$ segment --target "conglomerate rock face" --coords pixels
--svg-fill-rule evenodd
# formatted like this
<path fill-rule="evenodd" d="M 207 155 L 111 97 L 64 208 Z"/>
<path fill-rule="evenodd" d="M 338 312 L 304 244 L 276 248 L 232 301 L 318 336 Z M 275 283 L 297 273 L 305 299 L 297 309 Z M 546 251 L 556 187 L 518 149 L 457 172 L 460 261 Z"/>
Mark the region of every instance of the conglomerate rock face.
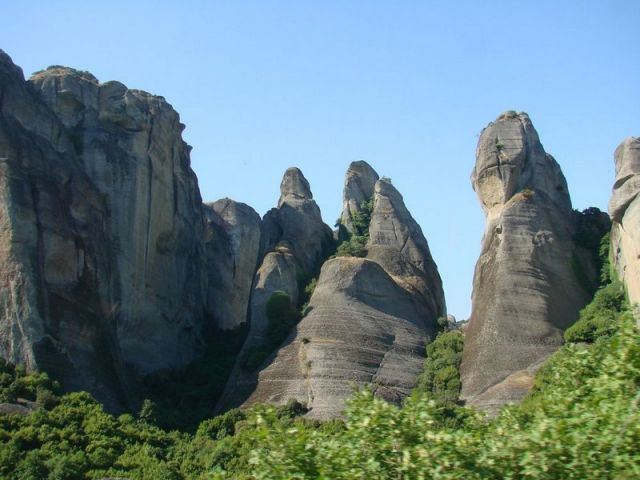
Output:
<path fill-rule="evenodd" d="M 597 273 L 592 256 L 574 241 L 578 216 L 572 209 L 565 179 L 556 161 L 545 152 L 527 114 L 508 112 L 484 129 L 478 142 L 476 163 L 471 179 L 486 216 L 486 224 L 481 253 L 474 275 L 471 319 L 465 333 L 465 344 L 461 369 L 462 383 L 461 397 L 472 405 L 493 412 L 505 403 L 521 400 L 531 386 L 536 367 L 563 343 L 563 331 L 578 318 L 579 311 L 590 299 L 591 289 L 597 282 Z"/>
<path fill-rule="evenodd" d="M 113 255 L 107 226 L 109 211 L 105 198 L 85 172 L 82 161 L 64 125 L 38 97 L 23 79 L 22 71 L 0 50 L 0 271 L 3 285 L 0 292 L 0 355 L 11 362 L 24 364 L 29 370 L 44 370 L 59 380 L 66 390 L 88 390 L 112 409 L 121 409 L 125 402 L 123 370 L 114 319 L 118 310 L 117 287 L 113 281 Z"/>
<path fill-rule="evenodd" d="M 178 115 L 164 99 L 138 90 L 132 90 L 115 81 L 100 83 L 90 74 L 63 67 L 53 67 L 32 76 L 30 84 L 62 122 L 72 141 L 82 167 L 101 195 L 108 213 L 105 222 L 110 236 L 107 246 L 114 258 L 112 282 L 114 316 L 123 359 L 139 374 L 189 363 L 199 347 L 206 319 L 203 307 L 206 298 L 207 276 L 203 243 L 204 225 L 200 195 L 196 177 L 190 167 L 189 148 L 180 136 L 184 127 L 179 121 Z"/>
<path fill-rule="evenodd" d="M 373 197 L 375 186 L 379 176 L 375 170 L 365 161 L 354 161 L 349 166 L 345 178 L 343 193 L 343 206 L 340 221 L 340 229 L 338 233 L 340 240 L 345 240 L 349 234 L 354 234 L 354 228 L 352 222 L 352 217 L 361 211 L 362 204 L 371 200 Z"/>
<path fill-rule="evenodd" d="M 611 234 L 611 245 L 612 259 L 619 278 L 624 282 L 631 303 L 640 303 L 640 138 L 632 137 L 625 140 L 615 151 L 615 163 L 616 177 L 609 206 L 609 210 L 613 223 Z"/>
<path fill-rule="evenodd" d="M 344 205 L 350 205 L 350 191 L 371 192 L 373 203 L 367 248 L 371 254 L 367 258 L 337 257 L 324 263 L 304 317 L 287 339 L 255 374 L 244 405 L 260 402 L 285 403 L 292 397 L 307 404 L 310 418 L 328 419 L 340 416 L 346 399 L 352 394 L 354 387 L 370 384 L 377 395 L 398 403 L 410 393 L 422 368 L 425 343 L 435 335 L 437 318 L 445 314 L 444 297 L 440 278 L 421 230 L 407 211 L 401 196 L 389 182 L 377 179 L 377 175 L 368 165 L 358 162 L 361 170 L 372 172 L 362 183 L 374 183 L 345 190 Z M 347 185 L 354 169 L 352 164 L 347 174 Z"/>

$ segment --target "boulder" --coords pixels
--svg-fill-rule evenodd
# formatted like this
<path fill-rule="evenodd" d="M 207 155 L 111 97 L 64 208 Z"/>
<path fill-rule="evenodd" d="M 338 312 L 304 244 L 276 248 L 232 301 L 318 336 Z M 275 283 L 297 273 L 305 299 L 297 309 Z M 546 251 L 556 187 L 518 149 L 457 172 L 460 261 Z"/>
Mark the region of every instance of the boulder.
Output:
<path fill-rule="evenodd" d="M 619 277 L 625 285 L 630 303 L 640 303 L 640 138 L 631 137 L 625 140 L 615 151 L 615 165 L 616 177 L 609 206 L 609 211 L 613 224 L 611 232 L 611 256 L 614 267 Z"/>

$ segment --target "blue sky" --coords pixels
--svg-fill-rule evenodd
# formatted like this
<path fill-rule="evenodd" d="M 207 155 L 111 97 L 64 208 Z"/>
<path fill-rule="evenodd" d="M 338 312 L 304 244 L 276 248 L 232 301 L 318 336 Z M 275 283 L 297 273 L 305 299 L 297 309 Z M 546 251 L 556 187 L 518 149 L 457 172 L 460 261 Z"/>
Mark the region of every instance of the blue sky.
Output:
<path fill-rule="evenodd" d="M 479 131 L 503 111 L 512 109 L 528 112 L 546 149 L 558 160 L 567 178 L 575 209 L 596 206 L 605 210 L 613 181 L 613 151 L 625 137 L 640 135 L 640 1 L 592 1 L 478 2 L 464 1 L 339 1 L 181 2 L 169 1 L 105 2 L 22 1 L 1 3 L 0 45 L 28 75 L 51 64 L 60 64 L 93 72 L 101 81 L 118 80 L 129 86 L 164 96 L 174 106 L 187 126 L 183 137 L 193 146 L 192 161 L 205 201 L 227 196 L 248 203 L 262 215 L 277 202 L 281 174 L 292 164 L 301 168 L 309 180 L 326 222 L 332 225 L 339 214 L 344 173 L 350 161 L 364 159 L 394 182 L 428 239 L 444 283 L 449 312 L 463 319 L 469 315 L 473 270 L 479 251 L 485 220 L 469 181 Z"/>

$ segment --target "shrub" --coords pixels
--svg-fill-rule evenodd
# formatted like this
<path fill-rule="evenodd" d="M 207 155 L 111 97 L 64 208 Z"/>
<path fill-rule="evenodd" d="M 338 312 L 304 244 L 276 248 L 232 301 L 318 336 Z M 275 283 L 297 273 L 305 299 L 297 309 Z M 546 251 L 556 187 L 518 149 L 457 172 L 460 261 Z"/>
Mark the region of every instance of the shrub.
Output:
<path fill-rule="evenodd" d="M 452 404 L 457 402 L 460 390 L 460 379 L 459 368 L 461 362 L 464 338 L 461 332 L 457 330 L 442 332 L 426 348 L 426 356 L 423 373 L 419 376 L 415 391 L 421 393 L 425 393 L 438 402 L 446 404 Z"/>
<path fill-rule="evenodd" d="M 594 342 L 598 337 L 610 335 L 615 331 L 615 326 L 622 311 L 626 309 L 626 304 L 623 287 L 620 283 L 616 281 L 604 287 L 597 291 L 591 303 L 581 311 L 579 320 L 565 331 L 564 336 L 566 342 Z"/>

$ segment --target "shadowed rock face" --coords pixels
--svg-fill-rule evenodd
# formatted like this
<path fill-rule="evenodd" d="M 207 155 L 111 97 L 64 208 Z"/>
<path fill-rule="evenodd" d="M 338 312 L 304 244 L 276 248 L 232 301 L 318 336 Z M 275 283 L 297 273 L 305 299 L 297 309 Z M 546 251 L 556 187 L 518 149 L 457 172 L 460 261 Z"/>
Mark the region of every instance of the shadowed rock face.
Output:
<path fill-rule="evenodd" d="M 583 285 L 594 285 L 598 278 L 590 255 L 574 243 L 578 217 L 572 210 L 565 179 L 556 161 L 545 152 L 527 114 L 507 113 L 483 130 L 479 140 L 476 163 L 471 179 L 486 216 L 486 224 L 481 253 L 474 276 L 471 320 L 466 331 L 461 373 L 462 379 L 461 397 L 469 403 L 493 412 L 505 403 L 522 399 L 531 386 L 535 367 L 562 344 L 564 330 L 578 318 L 579 311 L 589 300 L 591 291 Z"/>
<path fill-rule="evenodd" d="M 218 409 L 222 410 L 243 404 L 257 387 L 260 368 L 254 372 L 245 371 L 240 367 L 241 360 L 248 351 L 263 344 L 268 324 L 265 308 L 268 300 L 277 291 L 282 291 L 288 294 L 293 304 L 297 304 L 301 293 L 299 290 L 305 280 L 309 280 L 332 247 L 332 230 L 322 220 L 320 210 L 313 198 L 308 182 L 298 168 L 290 168 L 285 172 L 281 185 L 281 195 L 278 202 L 278 208 L 272 209 L 264 216 L 262 224 L 259 268 L 255 274 L 249 307 L 250 329 L 237 363 L 229 379 L 225 391 L 218 404 Z"/>
<path fill-rule="evenodd" d="M 83 170 L 82 161 L 76 154 L 72 140 L 59 120 L 28 87 L 20 70 L 4 52 L 0 51 L 0 269 L 3 285 L 0 291 L 0 355 L 11 362 L 24 364 L 30 370 L 46 370 L 68 390 L 88 390 L 112 410 L 120 410 L 125 402 L 123 369 L 116 337 L 114 318 L 117 309 L 116 290 L 112 282 L 113 260 L 107 227 L 108 209 L 103 196 Z"/>
<path fill-rule="evenodd" d="M 613 223 L 611 234 L 611 249 L 613 262 L 619 277 L 624 283 L 631 303 L 640 303 L 640 138 L 631 137 L 625 140 L 615 151 L 616 178 L 609 206 L 609 210 Z"/>
<path fill-rule="evenodd" d="M 340 416 L 345 401 L 352 393 L 354 387 L 371 384 L 377 395 L 397 403 L 409 394 L 422 368 L 425 342 L 435 334 L 436 319 L 445 313 L 444 298 L 440 279 L 422 232 L 406 209 L 400 195 L 390 183 L 376 180 L 370 188 L 374 203 L 370 226 L 369 254 L 367 258 L 340 257 L 329 260 L 323 266 L 306 315 L 275 354 L 249 379 L 245 379 L 243 385 L 248 394 L 244 406 L 260 402 L 285 403 L 292 397 L 305 402 L 310 409 L 308 417 L 328 420 Z M 350 204 L 349 190 L 345 188 L 345 206 Z M 362 170 L 373 171 L 368 165 L 358 162 Z M 353 172 L 353 163 L 347 174 L 347 184 Z M 356 196 L 364 189 L 355 188 Z M 278 268 L 279 275 L 288 269 Z"/>
<path fill-rule="evenodd" d="M 207 308 L 213 315 L 217 326 L 222 329 L 231 329 L 245 322 L 247 317 L 250 294 L 260 247 L 260 227 L 261 221 L 259 215 L 248 205 L 225 198 L 204 206 L 207 225 L 207 236 L 206 243 L 208 282 L 207 297 Z"/>
<path fill-rule="evenodd" d="M 204 225 L 200 195 L 195 175 L 190 167 L 189 148 L 181 139 L 182 125 L 176 112 L 163 98 L 127 88 L 119 82 L 99 83 L 91 74 L 57 66 L 35 74 L 29 82 L 64 125 L 84 170 L 95 186 L 109 213 L 105 220 L 110 237 L 105 247 L 114 255 L 114 273 L 112 280 L 114 316 L 123 359 L 141 375 L 158 369 L 182 365 L 192 360 L 199 347 L 206 321 L 205 311 L 207 276 L 203 243 Z"/>

